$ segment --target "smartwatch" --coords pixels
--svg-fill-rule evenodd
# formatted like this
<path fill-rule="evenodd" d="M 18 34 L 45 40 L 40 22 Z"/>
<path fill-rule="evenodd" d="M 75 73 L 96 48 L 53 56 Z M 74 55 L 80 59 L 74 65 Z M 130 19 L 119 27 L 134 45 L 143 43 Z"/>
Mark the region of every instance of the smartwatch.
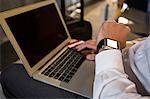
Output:
<path fill-rule="evenodd" d="M 103 50 L 114 49 L 120 49 L 118 50 L 122 49 L 120 47 L 120 43 L 117 41 L 109 38 L 105 38 L 103 39 L 98 43 L 97 48 L 97 54 L 101 48 Z"/>

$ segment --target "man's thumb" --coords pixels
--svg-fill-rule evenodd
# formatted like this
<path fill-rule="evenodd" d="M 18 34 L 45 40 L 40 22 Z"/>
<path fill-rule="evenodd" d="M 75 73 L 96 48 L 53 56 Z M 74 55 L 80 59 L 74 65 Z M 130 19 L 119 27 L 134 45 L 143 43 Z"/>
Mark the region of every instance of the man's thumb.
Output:
<path fill-rule="evenodd" d="M 87 60 L 91 60 L 91 61 L 95 60 L 95 58 L 96 54 L 88 54 L 86 57 Z"/>

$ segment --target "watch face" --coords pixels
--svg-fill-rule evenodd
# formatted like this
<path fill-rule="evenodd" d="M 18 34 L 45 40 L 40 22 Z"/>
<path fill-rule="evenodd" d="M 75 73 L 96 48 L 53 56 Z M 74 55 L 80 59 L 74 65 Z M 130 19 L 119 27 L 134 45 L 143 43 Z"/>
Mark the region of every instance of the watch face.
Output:
<path fill-rule="evenodd" d="M 109 46 L 113 48 L 117 48 L 116 49 L 118 48 L 118 42 L 114 40 L 108 39 L 107 40 L 107 46 Z"/>

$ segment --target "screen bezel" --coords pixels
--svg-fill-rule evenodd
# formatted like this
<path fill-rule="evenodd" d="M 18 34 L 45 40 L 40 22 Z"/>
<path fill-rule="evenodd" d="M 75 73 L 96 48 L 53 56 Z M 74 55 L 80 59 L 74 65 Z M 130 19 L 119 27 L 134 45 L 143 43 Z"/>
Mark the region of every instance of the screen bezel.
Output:
<path fill-rule="evenodd" d="M 70 42 L 71 38 L 68 31 L 64 21 L 57 5 L 55 1 L 56 0 L 47 0 L 45 1 L 40 2 L 33 4 L 29 5 L 14 9 L 10 10 L 0 13 L 0 23 L 3 29 L 11 43 L 19 57 L 23 63 L 24 66 L 30 76 L 32 77 L 33 73 L 36 71 L 48 61 L 61 49 L 69 42 Z M 5 19 L 10 17 L 13 16 L 26 12 L 32 10 L 45 6 L 50 5 L 48 4 L 53 4 L 53 2 L 57 10 L 62 22 L 68 36 L 68 38 L 52 51 L 37 63 L 33 66 L 30 66 L 29 63 L 23 53 L 16 40 L 7 23 Z"/>

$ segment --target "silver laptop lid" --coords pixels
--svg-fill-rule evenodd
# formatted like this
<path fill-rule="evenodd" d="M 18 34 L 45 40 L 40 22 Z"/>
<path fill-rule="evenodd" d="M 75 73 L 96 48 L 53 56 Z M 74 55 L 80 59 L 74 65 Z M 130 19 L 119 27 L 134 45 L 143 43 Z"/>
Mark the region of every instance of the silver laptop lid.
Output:
<path fill-rule="evenodd" d="M 68 31 L 65 25 L 57 6 L 54 0 L 47 0 L 42 2 L 26 6 L 8 11 L 0 13 L 1 18 L 0 21 L 1 25 L 16 51 L 21 60 L 22 60 L 25 67 L 30 76 L 32 76 L 33 71 L 34 72 L 42 66 L 51 58 L 61 49 L 69 42 L 70 38 Z"/>

